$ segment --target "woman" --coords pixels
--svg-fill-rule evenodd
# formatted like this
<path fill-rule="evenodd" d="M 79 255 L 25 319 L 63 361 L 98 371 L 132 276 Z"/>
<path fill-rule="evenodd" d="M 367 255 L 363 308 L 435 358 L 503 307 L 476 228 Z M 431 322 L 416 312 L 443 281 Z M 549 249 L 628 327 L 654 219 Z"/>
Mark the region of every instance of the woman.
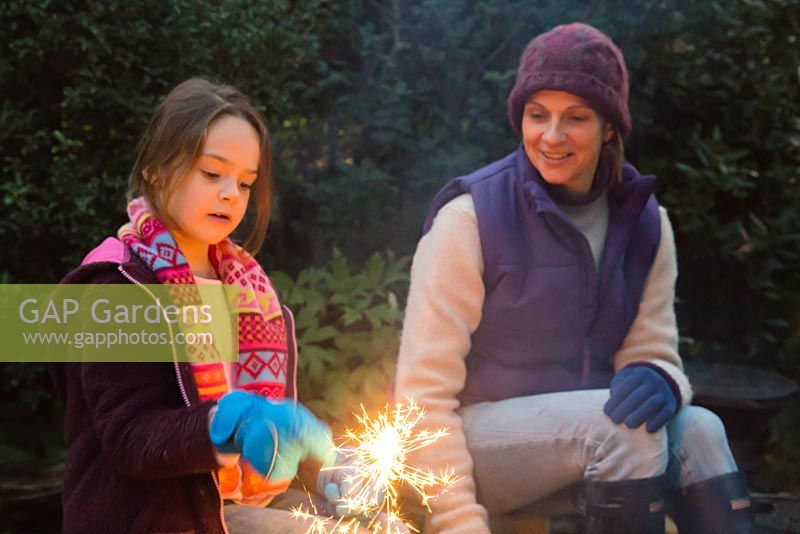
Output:
<path fill-rule="evenodd" d="M 489 518 L 510 513 L 562 488 L 581 482 L 590 532 L 663 533 L 666 497 L 681 532 L 750 532 L 749 493 L 729 450 L 722 424 L 713 413 L 690 405 L 692 392 L 677 351 L 678 335 L 673 307 L 677 269 L 673 233 L 666 212 L 653 197 L 654 181 L 623 161 L 623 140 L 632 126 L 628 106 L 628 75 L 622 54 L 606 35 L 588 25 L 576 23 L 557 27 L 533 39 L 524 51 L 508 102 L 509 119 L 523 140 L 517 151 L 473 173 L 452 180 L 434 197 L 412 267 L 410 291 L 399 356 L 396 390 L 398 400 L 411 395 L 428 410 L 427 424 L 448 427 L 451 435 L 415 458 L 422 466 L 454 468 L 461 480 L 432 504 L 431 526 L 438 532 L 489 532 Z"/>

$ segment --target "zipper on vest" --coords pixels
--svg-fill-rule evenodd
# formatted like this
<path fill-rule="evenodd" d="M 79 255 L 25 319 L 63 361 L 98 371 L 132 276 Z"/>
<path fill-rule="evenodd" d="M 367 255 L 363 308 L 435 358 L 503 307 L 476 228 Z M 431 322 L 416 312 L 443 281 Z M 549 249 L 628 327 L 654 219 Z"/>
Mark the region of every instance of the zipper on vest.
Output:
<path fill-rule="evenodd" d="M 598 290 L 600 274 L 595 264 L 592 250 L 587 238 L 570 220 L 570 224 L 578 233 L 579 248 L 582 256 L 581 260 L 583 276 L 583 310 L 585 330 L 583 341 L 581 375 L 581 385 L 585 386 L 589 385 L 591 366 L 591 351 L 589 345 L 589 338 L 592 326 L 594 322 L 597 306 Z"/>
<path fill-rule="evenodd" d="M 177 357 L 177 351 L 174 342 L 174 337 L 171 324 L 167 319 L 166 313 L 159 299 L 143 284 L 127 273 L 121 265 L 118 265 L 118 270 L 127 280 L 143 289 L 154 301 L 159 308 L 166 322 L 170 337 L 170 344 L 173 360 L 174 367 L 180 392 L 183 400 L 186 406 L 190 408 L 191 404 L 181 376 L 179 364 Z M 224 505 L 216 472 L 212 470 L 210 474 L 218 495 L 220 507 L 220 519 L 223 532 L 228 534 L 228 530 L 224 520 L 224 513 L 223 509 Z"/>
<path fill-rule="evenodd" d="M 583 349 L 583 357 L 581 379 L 581 385 L 588 385 L 589 381 L 590 369 L 590 360 L 591 354 L 588 346 L 585 339 Z"/>

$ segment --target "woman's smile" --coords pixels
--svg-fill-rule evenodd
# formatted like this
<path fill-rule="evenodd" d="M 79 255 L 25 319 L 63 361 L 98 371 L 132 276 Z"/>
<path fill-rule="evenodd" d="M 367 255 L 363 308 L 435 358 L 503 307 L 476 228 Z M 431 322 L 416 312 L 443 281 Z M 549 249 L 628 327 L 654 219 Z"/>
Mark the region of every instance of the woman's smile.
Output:
<path fill-rule="evenodd" d="M 525 105 L 522 123 L 523 144 L 527 155 L 533 166 L 537 168 L 546 182 L 555 186 L 562 187 L 573 194 L 582 195 L 590 190 L 597 166 L 602 144 L 610 140 L 613 134 L 610 124 L 604 122 L 585 100 L 575 95 L 563 91 L 543 90 L 534 94 Z"/>
<path fill-rule="evenodd" d="M 571 153 L 557 152 L 552 152 L 548 151 L 540 150 L 540 153 L 545 157 L 547 161 L 554 162 L 560 162 L 572 155 Z"/>

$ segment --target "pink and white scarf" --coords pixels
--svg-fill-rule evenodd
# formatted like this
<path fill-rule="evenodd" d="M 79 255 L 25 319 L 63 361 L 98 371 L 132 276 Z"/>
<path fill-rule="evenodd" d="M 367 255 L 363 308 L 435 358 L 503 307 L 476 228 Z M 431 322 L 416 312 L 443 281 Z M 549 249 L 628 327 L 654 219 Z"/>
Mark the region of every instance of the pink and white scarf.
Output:
<path fill-rule="evenodd" d="M 285 322 L 280 302 L 265 272 L 255 259 L 241 247 L 228 239 L 209 247 L 209 258 L 222 283 L 239 286 L 238 311 L 238 330 L 239 346 L 238 361 L 231 366 L 233 377 L 229 375 L 214 346 L 204 345 L 188 345 L 194 380 L 201 401 L 219 398 L 234 388 L 249 391 L 274 400 L 285 398 L 288 361 L 288 342 Z M 161 283 L 170 286 L 170 295 L 179 303 L 197 303 L 200 299 L 195 278 L 188 263 L 168 229 L 153 213 L 143 196 L 130 202 L 127 208 L 130 221 L 118 229 L 118 238 L 152 269 Z M 290 481 L 268 482 L 245 461 L 241 459 L 238 465 L 220 468 L 218 474 L 223 497 L 246 503 L 263 505 L 274 496 L 285 491 Z"/>

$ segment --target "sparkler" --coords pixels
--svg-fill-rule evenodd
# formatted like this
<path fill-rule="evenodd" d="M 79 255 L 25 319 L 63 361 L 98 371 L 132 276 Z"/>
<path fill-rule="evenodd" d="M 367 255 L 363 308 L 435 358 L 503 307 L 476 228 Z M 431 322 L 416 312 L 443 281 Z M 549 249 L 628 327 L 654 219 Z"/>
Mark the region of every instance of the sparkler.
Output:
<path fill-rule="evenodd" d="M 457 480 L 451 468 L 438 475 L 429 470 L 424 470 L 407 465 L 407 455 L 428 446 L 447 435 L 447 429 L 427 430 L 416 430 L 416 426 L 425 416 L 425 410 L 411 399 L 406 404 L 398 403 L 391 409 L 387 404 L 384 410 L 371 419 L 362 404 L 360 414 L 354 414 L 361 429 L 357 431 L 346 429 L 344 443 L 338 450 L 346 457 L 346 465 L 329 468 L 344 470 L 341 483 L 342 495 L 337 509 L 347 511 L 344 515 L 353 517 L 335 519 L 320 517 L 302 509 L 292 509 L 293 516 L 311 521 L 307 534 L 317 534 L 333 532 L 344 534 L 357 532 L 360 524 L 357 517 L 372 518 L 366 526 L 374 533 L 384 532 L 388 534 L 418 530 L 405 521 L 400 512 L 400 488 L 405 485 L 418 494 L 423 506 L 430 510 L 429 502 Z"/>
<path fill-rule="evenodd" d="M 357 534 L 360 524 L 357 518 L 336 518 L 320 516 L 312 501 L 311 506 L 313 511 L 307 511 L 300 507 L 290 509 L 293 518 L 308 521 L 309 527 L 305 534 L 328 534 L 332 533 L 341 534 Z"/>

